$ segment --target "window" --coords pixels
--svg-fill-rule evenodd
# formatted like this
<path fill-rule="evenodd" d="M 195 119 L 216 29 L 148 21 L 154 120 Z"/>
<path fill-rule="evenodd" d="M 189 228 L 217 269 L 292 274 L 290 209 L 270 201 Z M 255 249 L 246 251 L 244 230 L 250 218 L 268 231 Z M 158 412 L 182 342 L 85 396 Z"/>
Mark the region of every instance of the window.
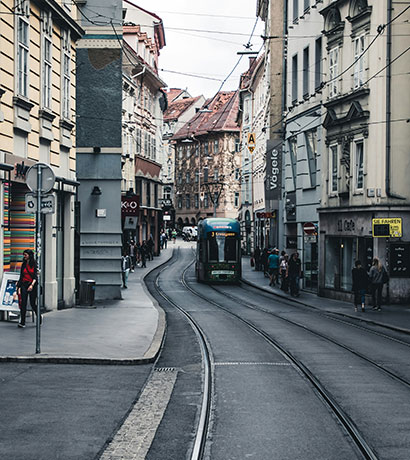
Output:
<path fill-rule="evenodd" d="M 219 151 L 219 144 L 218 140 L 216 140 L 214 141 L 213 150 L 214 154 L 218 153 Z"/>
<path fill-rule="evenodd" d="M 309 170 L 311 186 L 313 187 L 317 185 L 317 134 L 316 130 L 312 130 L 305 132 L 306 143 L 308 159 Z"/>
<path fill-rule="evenodd" d="M 164 188 L 163 197 L 165 199 L 169 199 L 170 201 L 171 197 L 171 188 L 167 187 Z"/>
<path fill-rule="evenodd" d="M 239 192 L 235 192 L 234 201 L 234 205 L 235 207 L 239 207 Z"/>
<path fill-rule="evenodd" d="M 186 172 L 186 183 L 189 184 L 190 182 L 190 173 L 188 172 Z"/>
<path fill-rule="evenodd" d="M 240 170 L 241 169 L 237 168 L 235 170 L 235 180 L 239 180 L 240 178 Z"/>
<path fill-rule="evenodd" d="M 204 197 L 203 199 L 204 207 L 207 208 L 209 207 L 209 197 L 208 192 L 204 192 Z"/>
<path fill-rule="evenodd" d="M 337 47 L 329 51 L 329 96 L 330 98 L 334 97 L 338 95 L 338 80 L 339 54 L 339 48 Z"/>
<path fill-rule="evenodd" d="M 186 209 L 190 209 L 190 195 L 188 194 L 186 194 Z"/>
<path fill-rule="evenodd" d="M 204 182 L 207 183 L 208 181 L 209 172 L 209 168 L 208 167 L 204 167 L 203 171 L 204 177 Z"/>
<path fill-rule="evenodd" d="M 180 198 L 182 197 L 178 198 L 178 209 L 182 209 L 182 198 Z"/>
<path fill-rule="evenodd" d="M 365 37 L 363 34 L 362 36 L 355 38 L 353 42 L 354 50 L 354 62 L 355 60 L 354 69 L 354 88 L 358 88 L 363 84 L 364 80 L 364 57 L 363 53 L 365 48 Z"/>
<path fill-rule="evenodd" d="M 305 97 L 309 95 L 309 47 L 306 47 L 303 51 L 303 96 Z"/>
<path fill-rule="evenodd" d="M 151 186 L 150 182 L 147 182 L 146 185 L 146 202 L 148 207 L 152 206 L 151 205 Z"/>
<path fill-rule="evenodd" d="M 338 188 L 338 149 L 337 145 L 332 145 L 334 146 L 330 146 L 330 164 L 331 178 L 330 191 L 333 192 L 337 192 Z"/>
<path fill-rule="evenodd" d="M 214 181 L 218 181 L 219 175 L 219 170 L 220 169 L 216 168 L 214 170 Z"/>
<path fill-rule="evenodd" d="M 182 183 L 182 173 L 178 173 L 178 184 L 181 185 Z"/>
<path fill-rule="evenodd" d="M 207 156 L 208 156 L 209 150 L 209 148 L 208 141 L 205 141 L 203 145 L 204 145 L 204 155 Z"/>
<path fill-rule="evenodd" d="M 321 86 L 322 80 L 322 40 L 320 36 L 315 42 L 315 89 L 317 89 Z"/>
<path fill-rule="evenodd" d="M 183 158 L 183 150 L 182 146 L 179 146 L 178 149 L 178 158 L 181 159 Z"/>
<path fill-rule="evenodd" d="M 167 176 L 170 180 L 171 179 L 172 173 L 172 161 L 173 160 L 169 159 L 167 161 Z"/>
<path fill-rule="evenodd" d="M 199 183 L 199 172 L 196 168 L 195 173 L 195 183 Z"/>
<path fill-rule="evenodd" d="M 289 140 L 289 147 L 291 164 L 292 174 L 293 184 L 296 189 L 296 178 L 297 150 L 297 136 L 292 136 Z"/>
<path fill-rule="evenodd" d="M 192 146 L 188 145 L 186 147 L 186 157 L 189 158 L 190 158 L 191 154 L 191 147 Z"/>
<path fill-rule="evenodd" d="M 235 151 L 236 153 L 240 152 L 240 148 L 241 144 L 240 142 L 240 138 L 236 138 L 235 141 Z"/>
<path fill-rule="evenodd" d="M 364 156 L 363 141 L 359 141 L 355 143 L 355 147 L 356 153 L 355 155 L 356 159 L 355 169 L 356 183 L 356 189 L 363 189 L 364 177 L 363 165 L 364 161 Z"/>
<path fill-rule="evenodd" d="M 136 133 L 136 148 L 137 154 L 140 154 L 141 152 L 141 129 L 139 128 L 137 128 Z"/>
<path fill-rule="evenodd" d="M 194 204 L 195 208 L 197 208 L 198 210 L 199 206 L 199 195 L 197 192 L 194 197 Z"/>
<path fill-rule="evenodd" d="M 28 71 L 29 49 L 29 23 L 25 17 L 19 16 L 17 20 L 18 21 L 17 40 L 17 68 L 18 82 L 17 91 L 20 96 L 28 97 Z"/>
<path fill-rule="evenodd" d="M 298 65 L 297 54 L 293 56 L 292 61 L 292 103 L 293 103 L 297 102 L 298 94 L 298 90 L 297 86 L 298 80 Z"/>
<path fill-rule="evenodd" d="M 51 108 L 51 86 L 52 64 L 52 33 L 51 12 L 42 11 L 42 21 L 43 25 L 42 30 L 42 107 L 47 108 Z"/>
<path fill-rule="evenodd" d="M 305 12 L 309 11 L 310 7 L 310 0 L 304 0 L 304 12 Z"/>
<path fill-rule="evenodd" d="M 71 82 L 70 71 L 71 47 L 71 39 L 69 31 L 64 31 L 63 29 L 62 34 L 62 114 L 63 118 L 70 119 L 70 86 Z"/>
<path fill-rule="evenodd" d="M 293 22 L 295 23 L 299 22 L 298 21 L 299 3 L 298 0 L 293 0 Z"/>

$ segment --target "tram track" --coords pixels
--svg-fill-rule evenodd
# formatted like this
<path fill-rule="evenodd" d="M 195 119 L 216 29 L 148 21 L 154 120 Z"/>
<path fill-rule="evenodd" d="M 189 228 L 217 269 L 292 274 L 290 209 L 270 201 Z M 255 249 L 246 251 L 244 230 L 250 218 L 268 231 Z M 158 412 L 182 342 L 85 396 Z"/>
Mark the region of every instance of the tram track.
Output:
<path fill-rule="evenodd" d="M 305 365 L 261 328 L 250 321 L 233 312 L 227 308 L 193 289 L 186 280 L 186 273 L 193 263 L 192 261 L 183 271 L 180 280 L 181 284 L 193 294 L 232 316 L 246 325 L 256 334 L 261 337 L 271 346 L 281 354 L 287 361 L 291 363 L 294 367 L 313 387 L 316 393 L 343 427 L 355 446 L 365 459 L 374 460 L 379 459 L 374 449 L 365 439 L 356 425 L 340 406 L 330 392 L 327 391 L 320 381 Z M 238 302 L 237 298 L 234 302 Z"/>
<path fill-rule="evenodd" d="M 396 381 L 402 384 L 410 390 L 410 383 L 408 380 L 404 379 L 398 375 L 357 351 L 320 332 L 314 330 L 304 325 L 293 320 L 291 320 L 269 310 L 259 307 L 253 305 L 218 289 L 213 286 L 210 286 L 213 290 L 235 302 L 239 303 L 243 306 L 252 310 L 262 312 L 286 322 L 287 323 L 302 329 L 307 332 L 331 343 L 349 352 L 355 356 L 365 361 L 369 364 L 381 371 Z M 404 346 L 410 346 L 406 342 L 401 342 Z M 390 339 L 389 335 L 384 338 Z M 351 323 L 346 322 L 347 326 Z M 366 328 L 363 329 L 367 332 Z"/>
<path fill-rule="evenodd" d="M 159 279 L 163 271 L 167 269 L 178 261 L 179 253 L 179 247 L 176 256 L 171 263 L 162 268 L 155 277 L 154 285 L 157 292 L 166 302 L 176 308 L 179 312 L 185 316 L 195 333 L 197 337 L 201 352 L 203 364 L 203 385 L 201 406 L 195 438 L 190 458 L 192 460 L 202 460 L 204 453 L 210 419 L 212 396 L 213 381 L 212 372 L 212 354 L 203 332 L 198 323 L 189 313 L 170 298 L 161 288 L 159 283 Z"/>

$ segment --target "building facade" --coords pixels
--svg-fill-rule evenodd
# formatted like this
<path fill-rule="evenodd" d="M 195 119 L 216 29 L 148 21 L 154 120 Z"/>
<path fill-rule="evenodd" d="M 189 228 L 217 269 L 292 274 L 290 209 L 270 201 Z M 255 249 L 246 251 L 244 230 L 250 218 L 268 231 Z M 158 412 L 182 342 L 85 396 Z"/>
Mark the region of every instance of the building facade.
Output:
<path fill-rule="evenodd" d="M 124 76 L 123 91 L 123 175 L 122 194 L 128 202 L 131 195 L 136 195 L 139 205 L 139 209 L 135 219 L 126 219 L 127 215 L 123 211 L 123 244 L 132 239 L 141 243 L 152 236 L 155 244 L 154 250 L 157 255 L 159 251 L 159 236 L 162 225 L 162 210 L 160 204 L 163 185 L 161 179 L 161 172 L 165 166 L 164 162 L 163 125 L 163 115 L 167 107 L 166 93 L 162 89 L 167 85 L 158 77 L 158 62 L 160 51 L 165 45 L 165 35 L 161 19 L 156 15 L 125 0 L 126 10 L 124 32 L 124 47 L 123 72 Z"/>
<path fill-rule="evenodd" d="M 78 12 L 75 5 L 51 0 L 47 2 L 23 0 L 14 2 L 5 0 L 0 6 L 0 40 L 0 166 L 2 178 L 0 190 L 2 226 L 0 234 L 0 248 L 2 260 L 0 273 L 19 271 L 22 259 L 22 251 L 27 248 L 35 250 L 35 215 L 25 209 L 25 195 L 30 191 L 26 184 L 27 168 L 40 162 L 50 165 L 57 179 L 51 192 L 55 201 L 55 212 L 42 216 L 42 237 L 41 264 L 43 268 L 41 273 L 42 293 L 41 305 L 48 309 L 55 309 L 73 306 L 75 301 L 75 284 L 74 247 L 76 224 L 75 214 L 76 192 L 75 118 L 76 102 L 76 78 L 75 74 L 77 42 L 84 32 L 77 22 Z"/>
<path fill-rule="evenodd" d="M 409 130 L 407 109 L 409 105 L 408 80 L 410 61 L 404 54 L 409 47 L 408 24 L 410 16 L 408 6 L 390 1 L 325 1 L 320 11 L 323 18 L 326 82 L 324 97 L 324 111 L 325 145 L 322 166 L 322 201 L 319 210 L 320 247 L 321 257 L 319 291 L 322 295 L 339 298 L 349 298 L 352 284 L 351 271 L 355 259 L 360 259 L 367 269 L 374 255 L 379 257 L 390 273 L 387 295 L 390 302 L 408 302 L 410 298 L 410 220 L 410 190 L 407 173 L 410 167 L 408 151 Z M 385 236 L 377 235 L 372 223 L 377 219 L 394 219 L 401 222 L 401 230 L 387 227 Z"/>
<path fill-rule="evenodd" d="M 237 123 L 238 101 L 238 92 L 219 92 L 201 108 L 195 116 L 173 136 L 176 146 L 175 177 L 176 199 L 175 203 L 177 226 L 181 228 L 186 225 L 196 225 L 198 221 L 207 217 L 227 217 L 236 218 L 240 204 L 240 184 L 236 172 L 240 168 L 239 127 Z"/>
<path fill-rule="evenodd" d="M 78 189 L 80 228 L 77 259 L 80 270 L 80 280 L 92 280 L 96 282 L 95 295 L 96 299 L 114 299 L 121 298 L 121 255 L 122 239 L 121 216 L 121 201 L 122 107 L 122 10 L 120 2 L 97 1 L 90 0 L 78 6 L 82 14 L 78 18 L 86 32 L 77 47 L 77 65 L 76 69 L 77 81 L 76 91 L 77 103 L 77 143 L 76 147 L 77 163 L 77 178 L 81 184 Z M 110 20 L 94 21 L 89 15 L 88 7 L 98 14 L 113 18 Z"/>
<path fill-rule="evenodd" d="M 318 238 L 319 218 L 318 209 L 321 203 L 321 178 L 322 150 L 324 146 L 323 111 L 322 103 L 323 95 L 323 40 L 320 14 L 311 2 L 299 2 L 287 1 L 287 83 L 286 102 L 287 112 L 283 150 L 284 179 L 283 184 L 283 204 L 284 226 L 283 242 L 285 250 L 290 254 L 297 250 L 301 259 L 304 273 L 303 286 L 306 290 L 318 291 L 318 273 L 319 253 Z M 303 228 L 308 228 L 309 235 Z M 311 231 L 312 223 L 315 230 Z"/>

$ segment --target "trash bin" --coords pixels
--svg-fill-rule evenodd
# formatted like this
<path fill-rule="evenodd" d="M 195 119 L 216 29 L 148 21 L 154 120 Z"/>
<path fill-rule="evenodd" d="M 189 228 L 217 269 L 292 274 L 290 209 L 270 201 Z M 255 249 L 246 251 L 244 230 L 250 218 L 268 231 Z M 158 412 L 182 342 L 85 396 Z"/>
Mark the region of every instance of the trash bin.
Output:
<path fill-rule="evenodd" d="M 91 306 L 94 304 L 95 290 L 95 280 L 82 280 L 80 283 L 80 287 L 79 304 L 82 305 Z"/>

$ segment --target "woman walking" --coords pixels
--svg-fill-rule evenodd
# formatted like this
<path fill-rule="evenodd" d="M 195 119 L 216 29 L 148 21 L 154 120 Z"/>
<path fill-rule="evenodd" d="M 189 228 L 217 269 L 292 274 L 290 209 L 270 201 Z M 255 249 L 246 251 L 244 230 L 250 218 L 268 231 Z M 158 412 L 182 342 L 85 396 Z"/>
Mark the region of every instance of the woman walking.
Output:
<path fill-rule="evenodd" d="M 352 288 L 354 292 L 354 304 L 355 312 L 359 311 L 358 310 L 358 306 L 361 305 L 362 312 L 365 312 L 365 296 L 367 288 L 368 288 L 369 280 L 367 273 L 361 264 L 361 260 L 356 260 L 355 264 L 355 268 L 352 269 Z"/>
<path fill-rule="evenodd" d="M 37 295 L 37 288 L 36 284 L 38 280 L 37 275 L 37 264 L 35 260 L 33 251 L 29 249 L 23 250 L 23 261 L 20 272 L 20 277 L 17 284 L 17 294 L 21 300 L 20 305 L 21 310 L 20 321 L 17 326 L 24 329 L 25 323 L 28 297 L 30 300 L 30 305 L 33 312 L 37 315 L 36 301 Z M 42 317 L 40 314 L 40 324 L 42 324 Z"/>
<path fill-rule="evenodd" d="M 369 272 L 369 277 L 371 285 L 371 289 L 373 305 L 373 310 L 381 311 L 381 306 L 383 286 L 388 280 L 388 276 L 387 272 L 385 268 L 377 257 L 375 257 Z"/>

